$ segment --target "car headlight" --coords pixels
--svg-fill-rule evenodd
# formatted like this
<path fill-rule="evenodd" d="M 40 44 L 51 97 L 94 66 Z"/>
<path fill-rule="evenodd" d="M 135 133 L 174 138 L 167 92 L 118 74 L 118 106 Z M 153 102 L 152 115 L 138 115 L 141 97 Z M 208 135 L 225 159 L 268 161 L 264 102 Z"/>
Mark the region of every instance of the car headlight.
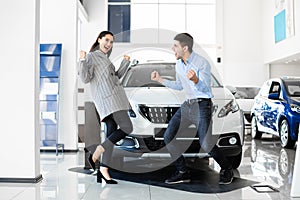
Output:
<path fill-rule="evenodd" d="M 221 118 L 226 116 L 231 112 L 233 113 L 238 111 L 239 109 L 239 107 L 235 100 L 236 99 L 233 99 L 223 107 L 221 109 L 219 113 L 218 112 L 218 117 Z"/>
<path fill-rule="evenodd" d="M 131 109 L 129 109 L 128 112 L 129 117 L 136 118 L 136 113 Z"/>
<path fill-rule="evenodd" d="M 300 113 L 300 107 L 299 106 L 295 104 L 291 104 L 290 106 L 291 110 L 295 112 Z"/>

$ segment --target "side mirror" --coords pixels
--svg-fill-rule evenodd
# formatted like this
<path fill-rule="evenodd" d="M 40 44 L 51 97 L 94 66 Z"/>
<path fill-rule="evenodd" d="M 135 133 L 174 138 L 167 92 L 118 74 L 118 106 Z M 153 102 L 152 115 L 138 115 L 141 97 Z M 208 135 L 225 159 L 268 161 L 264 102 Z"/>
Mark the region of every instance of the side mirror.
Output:
<path fill-rule="evenodd" d="M 271 93 L 268 95 L 268 99 L 277 100 L 279 99 L 279 94 L 277 93 Z"/>
<path fill-rule="evenodd" d="M 236 94 L 237 90 L 235 87 L 231 86 L 226 86 L 226 87 L 234 96 Z"/>
<path fill-rule="evenodd" d="M 138 60 L 134 59 L 133 61 L 132 59 L 131 66 L 132 67 L 136 66 L 139 62 Z"/>

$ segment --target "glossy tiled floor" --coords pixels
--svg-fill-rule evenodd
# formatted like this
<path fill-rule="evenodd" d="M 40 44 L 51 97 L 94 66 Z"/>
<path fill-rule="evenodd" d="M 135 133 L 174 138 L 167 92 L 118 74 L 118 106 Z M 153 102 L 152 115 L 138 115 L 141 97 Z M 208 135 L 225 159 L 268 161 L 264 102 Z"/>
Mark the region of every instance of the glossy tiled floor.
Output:
<path fill-rule="evenodd" d="M 257 199 L 263 200 L 270 199 L 275 200 L 284 199 L 290 199 L 290 191 L 293 175 L 293 168 L 294 164 L 295 150 L 286 150 L 281 148 L 278 140 L 270 137 L 264 137 L 263 141 L 251 140 L 247 135 L 244 147 L 242 164 L 235 173 L 235 176 L 239 176 L 242 178 L 259 182 L 259 185 L 269 185 L 279 190 L 279 192 L 269 192 L 259 193 L 250 187 L 240 189 L 225 193 L 207 194 L 192 193 L 146 185 L 123 181 L 119 181 L 119 185 L 104 185 L 96 183 L 95 176 L 86 175 L 69 171 L 70 168 L 83 166 L 84 160 L 82 151 L 75 153 L 65 153 L 55 157 L 55 153 L 41 153 L 41 172 L 43 177 L 42 181 L 36 184 L 24 184 L 0 183 L 0 200 L 30 200 L 49 199 L 74 200 L 78 199 L 91 200 L 99 199 L 120 200 L 163 200 L 167 199 L 178 200 L 187 200 L 204 199 L 208 200 Z M 218 166 L 212 162 L 210 167 L 217 170 Z"/>

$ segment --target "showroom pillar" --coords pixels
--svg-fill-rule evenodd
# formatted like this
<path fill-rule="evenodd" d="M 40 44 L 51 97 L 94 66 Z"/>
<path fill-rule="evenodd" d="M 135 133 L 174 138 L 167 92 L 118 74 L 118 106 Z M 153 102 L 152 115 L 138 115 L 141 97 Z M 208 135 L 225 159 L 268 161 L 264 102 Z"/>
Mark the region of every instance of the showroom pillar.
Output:
<path fill-rule="evenodd" d="M 295 158 L 295 165 L 293 171 L 293 177 L 291 191 L 291 197 L 300 198 L 300 189 L 299 191 L 300 185 L 300 146 L 299 148 L 300 142 L 300 137 L 298 133 L 298 138 L 296 153 Z M 299 127 L 298 132 L 299 134 L 300 132 L 300 124 Z"/>
<path fill-rule="evenodd" d="M 0 90 L 1 94 L 0 103 L 1 108 L 0 117 L 0 158 L 1 162 L 0 169 L 0 182 L 17 182 L 34 183 L 39 182 L 42 178 L 40 170 L 39 123 L 39 108 L 38 104 L 39 96 L 39 44 L 40 24 L 39 20 L 40 16 L 40 0 L 15 0 L 6 2 L 1 4 L 0 10 L 1 16 L 0 20 L 1 32 L 0 42 L 1 46 L 0 53 L 0 58 L 1 62 L 0 67 Z"/>

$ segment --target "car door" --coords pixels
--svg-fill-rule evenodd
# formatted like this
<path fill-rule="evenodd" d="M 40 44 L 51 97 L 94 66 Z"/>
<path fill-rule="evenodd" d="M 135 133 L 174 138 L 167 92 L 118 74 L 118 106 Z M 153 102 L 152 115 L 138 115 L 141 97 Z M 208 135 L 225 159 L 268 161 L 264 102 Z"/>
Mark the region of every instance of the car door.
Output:
<path fill-rule="evenodd" d="M 263 127 L 267 126 L 265 124 L 265 119 L 267 103 L 265 102 L 268 100 L 268 96 L 270 89 L 270 81 L 266 81 L 262 86 L 260 90 L 258 95 L 256 96 L 254 100 L 254 104 L 252 110 L 255 116 L 256 116 L 257 122 L 263 126 Z"/>
<path fill-rule="evenodd" d="M 277 81 L 272 81 L 269 93 L 268 98 L 266 101 L 265 113 L 264 117 L 265 122 L 265 126 L 275 132 L 277 132 L 277 126 L 276 126 L 278 115 L 279 117 L 279 111 L 281 106 L 281 102 L 280 98 L 281 94 L 281 86 L 279 82 Z"/>

